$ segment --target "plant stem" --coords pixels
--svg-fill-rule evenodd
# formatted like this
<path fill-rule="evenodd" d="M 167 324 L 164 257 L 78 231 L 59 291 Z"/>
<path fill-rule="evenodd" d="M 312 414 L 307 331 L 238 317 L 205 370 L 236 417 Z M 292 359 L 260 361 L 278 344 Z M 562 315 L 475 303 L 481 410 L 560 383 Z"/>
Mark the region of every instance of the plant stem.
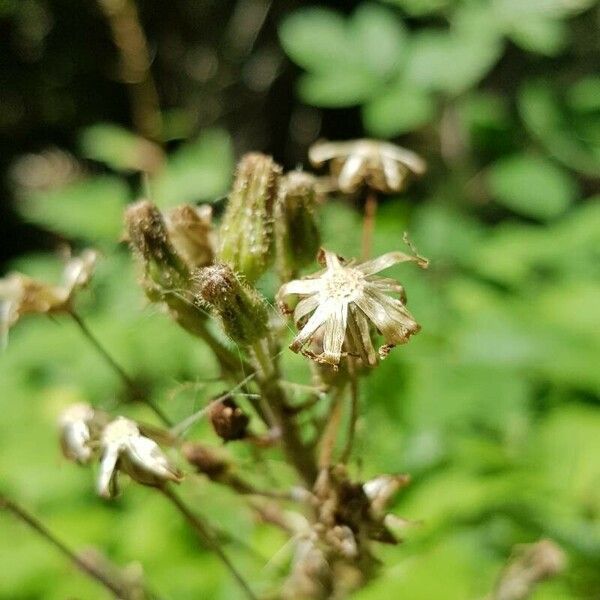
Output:
<path fill-rule="evenodd" d="M 364 209 L 362 236 L 362 259 L 366 260 L 371 256 L 373 234 L 378 204 L 376 193 L 370 189 L 369 189 L 367 193 Z"/>
<path fill-rule="evenodd" d="M 332 464 L 333 453 L 341 420 L 342 412 L 342 400 L 344 393 L 345 385 L 337 388 L 333 397 L 327 425 L 321 439 L 321 447 L 319 459 L 319 466 L 321 470 L 328 467 Z"/>
<path fill-rule="evenodd" d="M 134 0 L 98 0 L 100 6 L 107 19 L 116 46 L 120 54 L 122 80 L 128 87 L 133 117 L 134 126 L 141 134 L 150 139 L 159 139 L 161 134 L 162 120 L 156 86 L 150 71 L 150 59 L 147 40 L 140 22 L 137 8 Z"/>
<path fill-rule="evenodd" d="M 16 517 L 26 524 L 46 541 L 52 545 L 78 568 L 84 573 L 95 580 L 107 589 L 118 598 L 126 599 L 130 597 L 130 593 L 122 583 L 113 580 L 108 575 L 87 562 L 79 556 L 51 532 L 35 517 L 7 497 L 0 493 L 0 508 L 4 508 L 9 511 Z"/>
<path fill-rule="evenodd" d="M 359 391 L 358 380 L 353 359 L 349 359 L 350 383 L 350 399 L 351 403 L 350 412 L 350 418 L 348 434 L 345 447 L 342 452 L 340 459 L 340 463 L 347 463 L 351 455 L 354 442 L 358 417 L 358 411 Z"/>
<path fill-rule="evenodd" d="M 83 319 L 72 309 L 69 313 L 84 336 L 102 357 L 111 368 L 119 377 L 129 392 L 135 400 L 148 406 L 166 426 L 171 426 L 170 420 L 159 407 L 147 398 L 139 398 L 135 383 L 125 370 L 111 355 L 91 331 Z"/>
<path fill-rule="evenodd" d="M 164 487 L 158 488 L 163 494 L 177 509 L 182 515 L 188 523 L 195 531 L 202 542 L 216 554 L 239 584 L 248 598 L 251 600 L 257 600 L 257 598 L 248 585 L 242 576 L 224 552 L 217 541 L 212 534 L 208 525 L 197 515 L 192 512 L 172 489 L 165 485 Z"/>
<path fill-rule="evenodd" d="M 307 486 L 311 488 L 317 476 L 317 470 L 312 452 L 302 440 L 295 421 L 288 411 L 288 403 L 285 392 L 281 385 L 276 361 L 270 354 L 268 340 L 263 339 L 252 345 L 252 350 L 256 364 L 257 382 L 263 395 L 271 409 L 279 427 L 285 452 L 291 462 Z"/>

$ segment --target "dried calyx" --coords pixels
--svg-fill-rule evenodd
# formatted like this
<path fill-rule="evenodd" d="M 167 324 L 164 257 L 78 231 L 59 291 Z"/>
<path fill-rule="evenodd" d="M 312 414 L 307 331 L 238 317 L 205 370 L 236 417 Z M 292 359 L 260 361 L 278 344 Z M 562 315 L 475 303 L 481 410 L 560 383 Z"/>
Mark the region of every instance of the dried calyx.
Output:
<path fill-rule="evenodd" d="M 379 356 L 383 359 L 394 345 L 406 343 L 421 328 L 406 308 L 406 300 L 403 287 L 394 280 L 375 275 L 379 272 L 397 263 L 413 262 L 425 269 L 428 264 L 425 258 L 400 252 L 392 252 L 360 264 L 345 261 L 332 252 L 323 251 L 322 258 L 326 270 L 311 276 L 284 284 L 279 290 L 278 301 L 284 312 L 292 312 L 285 300 L 290 296 L 297 296 L 301 298 L 292 313 L 300 331 L 289 346 L 295 352 L 302 351 L 316 361 L 337 367 L 343 355 L 357 356 L 367 365 L 377 365 L 377 356 L 373 346 L 371 324 L 384 336 L 385 344 L 379 348 Z M 316 345 L 312 348 L 304 349 L 312 343 Z M 398 294 L 398 299 L 388 294 Z"/>

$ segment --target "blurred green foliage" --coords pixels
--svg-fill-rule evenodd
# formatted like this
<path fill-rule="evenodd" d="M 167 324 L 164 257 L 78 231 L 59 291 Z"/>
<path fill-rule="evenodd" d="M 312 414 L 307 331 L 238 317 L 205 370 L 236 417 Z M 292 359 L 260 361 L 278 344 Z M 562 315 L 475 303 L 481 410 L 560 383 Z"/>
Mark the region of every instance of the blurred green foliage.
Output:
<path fill-rule="evenodd" d="M 408 346 L 397 349 L 370 377 L 363 392 L 355 472 L 363 476 L 400 471 L 412 473 L 413 482 L 397 503 L 396 512 L 418 522 L 402 546 L 381 549 L 382 575 L 356 597 L 365 600 L 401 597 L 412 600 L 484 598 L 515 545 L 551 536 L 569 553 L 569 568 L 562 576 L 537 588 L 535 600 L 600 598 L 600 197 L 593 194 L 600 172 L 600 78 L 592 73 L 593 39 L 576 39 L 576 23 L 598 17 L 598 5 L 590 1 L 538 0 L 391 0 L 360 5 L 349 17 L 323 6 L 298 9 L 280 23 L 279 34 L 284 51 L 302 69 L 297 88 L 301 102 L 321 108 L 360 106 L 366 135 L 392 138 L 402 133 L 430 162 L 430 174 L 406 195 L 385 199 L 377 215 L 374 254 L 399 248 L 405 228 L 432 264 L 426 275 L 399 267 L 392 272 L 406 284 L 410 308 L 424 328 Z M 15 328 L 0 362 L 0 469 L 2 485 L 75 547 L 96 546 L 121 564 L 140 561 L 151 584 L 167 598 L 236 598 L 238 592 L 211 555 L 198 549 L 192 534 L 152 490 L 127 486 L 121 500 L 108 505 L 93 496 L 92 474 L 59 458 L 54 422 L 61 407 L 77 399 L 114 409 L 119 384 L 67 320 L 31 319 Z M 17 205 L 23 217 L 79 246 L 96 245 L 105 253 L 96 280 L 80 307 L 94 331 L 128 369 L 152 387 L 154 397 L 175 419 L 187 416 L 223 385 L 208 381 L 218 372 L 207 350 L 145 304 L 129 258 L 119 242 L 122 208 L 139 194 L 148 193 L 162 206 L 217 199 L 227 191 L 234 163 L 232 142 L 223 130 L 209 130 L 182 142 L 144 188 L 136 172 L 147 169 L 147 142 L 113 124 L 97 124 L 81 133 L 82 155 L 98 163 L 61 188 L 27 193 Z M 0 599 L 105 598 L 102 592 L 18 523 L 0 514 Z M 279 556 L 268 567 L 233 544 L 228 548 L 257 590 L 265 589 L 288 559 L 279 533 L 255 523 L 243 504 L 215 485 L 190 480 L 181 491 L 201 511 L 266 557 Z M 361 215 L 340 197 L 322 207 L 325 245 L 346 256 L 357 255 Z M 12 265 L 27 273 L 52 279 L 57 265 L 47 257 L 25 256 Z M 285 357 L 291 378 L 308 380 L 305 365 L 297 356 Z M 138 407 L 125 407 L 126 412 L 150 420 L 151 416 Z M 10 11 L 14 3 L 3 1 L 0 10 Z M 238 449 L 241 461 L 252 460 Z"/>

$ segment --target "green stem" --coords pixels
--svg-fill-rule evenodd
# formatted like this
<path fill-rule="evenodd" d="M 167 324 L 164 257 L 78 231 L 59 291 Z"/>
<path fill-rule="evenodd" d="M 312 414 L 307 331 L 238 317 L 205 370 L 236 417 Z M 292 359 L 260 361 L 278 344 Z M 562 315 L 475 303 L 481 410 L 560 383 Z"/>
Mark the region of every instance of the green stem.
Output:
<path fill-rule="evenodd" d="M 224 552 L 212 534 L 208 525 L 196 514 L 191 511 L 171 488 L 166 486 L 158 488 L 163 494 L 177 509 L 182 515 L 188 523 L 195 531 L 202 542 L 216 554 L 239 584 L 246 595 L 250 600 L 258 600 L 242 576 Z"/>
<path fill-rule="evenodd" d="M 118 598 L 127 599 L 132 597 L 126 586 L 120 582 L 115 581 L 105 573 L 83 559 L 79 556 L 51 532 L 35 517 L 11 500 L 2 494 L 0 494 L 0 507 L 10 511 L 13 515 L 26 524 L 42 538 L 53 546 L 85 574 L 98 582 Z"/>
<path fill-rule="evenodd" d="M 350 409 L 350 417 L 348 435 L 345 446 L 342 452 L 340 459 L 340 463 L 347 463 L 351 455 L 356 433 L 356 428 L 358 416 L 359 388 L 355 365 L 353 359 L 349 358 L 350 390 L 350 400 L 351 404 Z"/>
<path fill-rule="evenodd" d="M 311 488 L 317 476 L 317 470 L 312 452 L 302 440 L 295 421 L 288 411 L 288 404 L 286 395 L 280 383 L 277 364 L 268 349 L 268 341 L 263 339 L 252 345 L 252 352 L 255 359 L 258 385 L 263 396 L 272 410 L 278 426 L 280 428 L 283 445 L 287 456 L 307 486 Z"/>
<path fill-rule="evenodd" d="M 137 402 L 143 403 L 150 408 L 165 425 L 171 426 L 171 421 L 161 409 L 148 398 L 139 398 L 138 392 L 134 381 L 121 365 L 116 361 L 91 331 L 80 315 L 72 310 L 69 313 L 84 336 L 116 374 L 117 374 L 129 392 Z"/>

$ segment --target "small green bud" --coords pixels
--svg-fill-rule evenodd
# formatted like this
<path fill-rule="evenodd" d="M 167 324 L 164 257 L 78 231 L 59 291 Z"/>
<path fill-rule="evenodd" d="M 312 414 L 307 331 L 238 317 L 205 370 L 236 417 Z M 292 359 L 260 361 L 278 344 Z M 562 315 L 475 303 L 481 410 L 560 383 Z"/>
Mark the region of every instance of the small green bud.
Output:
<path fill-rule="evenodd" d="M 293 171 L 284 176 L 282 180 L 276 209 L 275 228 L 276 233 L 277 267 L 282 281 L 289 281 L 296 275 L 299 269 L 314 262 L 321 243 L 320 235 L 315 216 L 316 202 L 315 179 L 312 175 L 299 171 Z"/>
<path fill-rule="evenodd" d="M 268 314 L 265 304 L 257 292 L 251 287 L 241 281 L 227 264 L 216 264 L 198 270 L 194 273 L 196 300 L 199 304 L 206 306 L 220 321 L 223 329 L 227 336 L 237 343 L 247 346 L 266 336 L 268 332 Z"/>
<path fill-rule="evenodd" d="M 125 219 L 129 240 L 133 251 L 139 258 L 144 267 L 146 292 L 152 297 L 163 292 L 176 289 L 184 289 L 189 286 L 190 278 L 190 272 L 184 261 L 176 251 L 169 238 L 165 222 L 160 212 L 155 205 L 148 201 L 142 200 L 130 206 L 125 213 Z"/>
<path fill-rule="evenodd" d="M 230 194 L 227 209 L 220 228 L 220 259 L 242 274 L 251 282 L 256 281 L 269 267 L 273 259 L 273 212 L 278 192 L 282 169 L 268 156 L 258 153 L 244 155 L 238 166 L 233 188 Z"/>

